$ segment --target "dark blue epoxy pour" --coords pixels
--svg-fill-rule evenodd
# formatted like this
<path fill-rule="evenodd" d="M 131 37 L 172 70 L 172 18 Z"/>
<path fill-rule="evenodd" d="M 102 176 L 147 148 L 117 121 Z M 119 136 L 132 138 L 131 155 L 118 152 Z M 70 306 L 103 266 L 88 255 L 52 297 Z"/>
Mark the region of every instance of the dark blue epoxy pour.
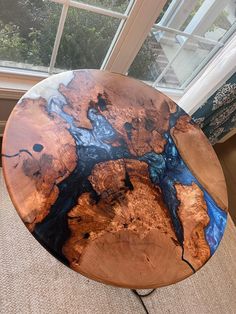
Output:
<path fill-rule="evenodd" d="M 154 152 L 150 152 L 140 157 L 132 156 L 125 142 L 117 134 L 117 133 L 111 125 L 99 111 L 107 110 L 106 101 L 99 94 L 98 101 L 95 105 L 89 107 L 87 115 L 92 125 L 92 129 L 77 127 L 72 116 L 64 112 L 63 107 L 65 103 L 63 100 L 53 96 L 49 101 L 47 109 L 50 116 L 56 114 L 68 123 L 68 130 L 75 140 L 77 156 L 79 156 L 79 160 L 76 167 L 72 173 L 58 185 L 59 191 L 59 195 L 54 205 L 51 207 L 50 212 L 42 222 L 37 224 L 34 231 L 36 238 L 40 240 L 42 244 L 58 258 L 65 263 L 67 262 L 62 253 L 62 248 L 70 233 L 67 223 L 67 214 L 77 203 L 78 197 L 85 192 L 90 192 L 95 199 L 99 198 L 88 180 L 88 178 L 95 164 L 103 161 L 114 160 L 125 158 L 134 159 L 146 162 L 149 166 L 149 172 L 152 182 L 160 187 L 162 191 L 164 201 L 169 211 L 178 241 L 182 247 L 184 238 L 182 225 L 179 219 L 177 211 L 179 205 L 174 184 L 179 183 L 185 185 L 190 185 L 194 182 L 201 188 L 204 193 L 204 197 L 207 204 L 210 222 L 205 231 L 206 239 L 210 247 L 211 254 L 214 253 L 222 237 L 226 222 L 226 213 L 219 208 L 193 175 L 183 161 L 168 131 L 164 135 L 167 142 L 164 150 L 162 154 L 158 154 Z M 177 120 L 180 116 L 185 114 L 182 109 L 178 108 L 176 112 L 169 117 L 170 128 L 174 126 Z M 132 125 L 126 125 L 126 130 L 132 137 Z M 113 148 L 110 143 L 115 140 L 121 144 Z M 192 269 L 194 268 L 187 261 L 183 259 Z"/>
<path fill-rule="evenodd" d="M 44 146 L 41 144 L 37 144 L 39 143 L 33 145 L 33 150 L 36 152 L 41 152 L 43 150 Z"/>
<path fill-rule="evenodd" d="M 227 219 L 227 215 L 215 202 L 208 193 L 204 190 L 204 198 L 206 202 L 208 210 L 208 214 L 210 218 L 210 222 L 206 228 L 205 229 L 205 236 L 211 250 L 211 255 L 215 252 L 219 244 L 221 239 L 223 236 L 226 225 Z"/>
<path fill-rule="evenodd" d="M 68 129 L 75 141 L 77 156 L 79 156 L 79 161 L 76 167 L 72 173 L 58 185 L 59 191 L 59 195 L 56 201 L 52 206 L 49 213 L 42 222 L 35 225 L 34 233 L 37 239 L 53 254 L 58 258 L 65 263 L 68 263 L 62 253 L 62 248 L 70 233 L 67 223 L 67 214 L 77 203 L 78 197 L 85 192 L 90 192 L 93 197 L 97 199 L 96 193 L 88 180 L 88 178 L 94 166 L 99 162 L 124 158 L 130 158 L 131 156 L 127 147 L 122 140 L 120 146 L 114 147 L 107 143 L 116 137 L 116 132 L 103 116 L 99 114 L 95 108 L 88 109 L 88 117 L 93 127 L 91 130 L 83 128 L 79 128 L 75 125 L 73 117 L 63 111 L 63 100 L 53 97 L 49 102 L 47 110 L 50 116 L 55 113 L 68 123 Z"/>
<path fill-rule="evenodd" d="M 205 228 L 205 235 L 211 251 L 211 255 L 215 252 L 223 235 L 227 219 L 227 213 L 221 209 L 193 175 L 188 168 L 182 159 L 171 137 L 166 134 L 167 142 L 164 152 L 162 154 L 150 153 L 140 158 L 140 160 L 148 161 L 150 177 L 153 183 L 159 185 L 162 191 L 164 200 L 169 210 L 176 233 L 179 242 L 183 244 L 183 232 L 181 224 L 179 220 L 177 212 L 179 204 L 179 202 L 176 196 L 176 191 L 174 185 L 176 183 L 189 186 L 194 183 L 197 184 L 204 194 L 204 198 L 206 202 L 210 219 L 209 225 Z"/>

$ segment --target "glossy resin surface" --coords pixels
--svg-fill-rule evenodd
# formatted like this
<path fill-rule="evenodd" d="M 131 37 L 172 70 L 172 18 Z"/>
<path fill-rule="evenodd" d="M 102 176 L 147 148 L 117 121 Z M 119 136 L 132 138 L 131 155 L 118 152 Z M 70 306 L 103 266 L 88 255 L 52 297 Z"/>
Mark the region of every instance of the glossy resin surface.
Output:
<path fill-rule="evenodd" d="M 166 96 L 139 81 L 117 74 L 94 70 L 81 70 L 68 72 L 53 76 L 36 85 L 21 99 L 14 109 L 7 124 L 3 145 L 3 169 L 9 193 L 20 216 L 27 227 L 39 242 L 54 256 L 73 269 L 93 279 L 118 286 L 137 288 L 159 287 L 177 282 L 192 274 L 207 262 L 217 248 L 224 232 L 227 216 L 227 196 L 224 178 L 219 162 L 211 146 L 200 129 L 192 122 L 190 117 Z"/>

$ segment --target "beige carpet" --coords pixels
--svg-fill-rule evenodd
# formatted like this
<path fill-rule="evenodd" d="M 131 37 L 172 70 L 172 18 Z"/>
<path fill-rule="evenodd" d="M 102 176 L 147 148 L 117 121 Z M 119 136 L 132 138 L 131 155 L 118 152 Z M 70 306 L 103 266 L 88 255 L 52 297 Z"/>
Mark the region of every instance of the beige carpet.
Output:
<path fill-rule="evenodd" d="M 59 314 L 74 313 L 89 314 L 127 314 L 131 313 L 140 314 L 144 313 L 143 309 L 137 299 L 129 290 L 115 288 L 91 281 L 67 268 L 50 255 L 31 235 L 24 226 L 17 215 L 9 198 L 0 172 L 0 313 L 6 314 L 23 313 L 45 314 L 52 313 Z M 236 229 L 230 218 L 226 232 L 218 250 L 206 266 L 190 278 L 178 284 L 157 290 L 154 294 L 144 300 L 150 314 L 166 313 L 215 314 L 236 313 Z"/>

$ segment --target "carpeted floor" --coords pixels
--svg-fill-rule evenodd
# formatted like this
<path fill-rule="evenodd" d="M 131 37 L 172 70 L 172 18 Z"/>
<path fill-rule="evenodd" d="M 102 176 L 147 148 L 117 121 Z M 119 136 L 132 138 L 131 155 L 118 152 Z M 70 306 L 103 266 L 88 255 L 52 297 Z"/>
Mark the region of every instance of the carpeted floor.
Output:
<path fill-rule="evenodd" d="M 17 215 L 9 198 L 3 180 L 0 168 L 0 314 L 26 314 L 30 313 L 37 314 L 47 313 L 52 314 L 75 314 L 79 313 L 84 314 L 140 314 L 145 313 L 139 302 L 130 290 L 111 287 L 92 281 L 68 269 L 48 253 L 31 235 L 24 226 Z M 211 313 L 218 314 L 236 314 L 236 229 L 232 222 L 231 218 L 229 218 L 227 229 L 219 249 L 209 262 L 197 273 L 190 278 L 178 284 L 156 290 L 153 295 L 144 300 L 150 314 L 169 313 L 207 314 Z"/>

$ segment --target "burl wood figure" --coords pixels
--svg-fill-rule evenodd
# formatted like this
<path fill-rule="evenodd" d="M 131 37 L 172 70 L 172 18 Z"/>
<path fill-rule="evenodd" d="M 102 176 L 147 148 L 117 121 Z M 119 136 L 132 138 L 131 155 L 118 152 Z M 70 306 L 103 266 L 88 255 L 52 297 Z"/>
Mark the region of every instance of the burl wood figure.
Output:
<path fill-rule="evenodd" d="M 9 193 L 22 220 L 33 235 L 48 251 L 65 264 L 76 271 L 95 280 L 114 285 L 131 288 L 153 288 L 175 283 L 189 276 L 205 264 L 217 249 L 225 228 L 227 216 L 227 194 L 222 170 L 213 149 L 200 129 L 182 109 L 166 96 L 139 81 L 117 74 L 94 70 L 81 70 L 68 72 L 50 77 L 34 87 L 18 102 L 10 117 L 4 134 L 3 151 L 3 169 Z"/>

